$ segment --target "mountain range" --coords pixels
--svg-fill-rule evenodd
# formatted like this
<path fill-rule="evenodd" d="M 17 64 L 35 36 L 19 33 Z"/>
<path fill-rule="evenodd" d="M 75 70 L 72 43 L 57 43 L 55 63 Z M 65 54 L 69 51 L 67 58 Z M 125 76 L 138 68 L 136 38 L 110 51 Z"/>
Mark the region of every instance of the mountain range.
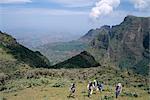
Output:
<path fill-rule="evenodd" d="M 59 43 L 59 45 L 55 46 L 51 44 L 45 45 L 44 44 L 44 48 L 47 47 L 44 52 L 42 49 L 39 49 L 45 56 L 48 55 L 47 57 L 51 59 L 51 61 L 56 61 L 52 58 L 51 54 L 57 54 L 53 52 L 55 52 L 58 50 L 59 54 L 57 53 L 58 58 L 55 59 L 59 59 L 60 55 L 63 60 L 61 60 L 57 61 L 58 65 L 64 66 L 63 65 L 65 61 L 65 66 L 69 58 L 73 56 L 76 56 L 77 52 L 79 54 L 81 51 L 85 50 L 91 53 L 99 63 L 103 65 L 108 64 L 114 65 L 115 66 L 121 69 L 133 70 L 135 72 L 144 75 L 148 75 L 149 71 L 150 51 L 149 49 L 150 45 L 150 38 L 149 40 L 150 32 L 150 17 L 138 17 L 130 15 L 126 17 L 125 17 L 123 23 L 122 21 L 119 25 L 111 26 L 105 25 L 100 28 L 94 29 L 92 29 L 87 33 L 79 39 L 73 42 L 70 42 L 69 46 L 65 45 L 69 42 L 65 43 Z M 70 52 L 74 53 L 72 51 L 76 52 L 74 55 L 65 56 L 67 55 L 62 56 L 65 52 Z M 82 48 L 80 48 L 77 44 L 82 44 Z M 59 49 L 54 49 L 55 47 L 56 46 L 57 48 L 61 47 L 61 50 Z M 70 49 L 72 45 L 74 50 Z M 77 43 L 75 46 L 74 43 Z M 68 64 L 71 61 L 69 60 Z M 68 50 L 65 49 L 67 48 Z"/>
<path fill-rule="evenodd" d="M 149 72 L 149 68 L 150 52 L 150 48 L 149 50 L 150 44 L 150 38 L 149 40 L 150 34 L 150 17 L 139 17 L 131 16 L 132 15 L 125 17 L 124 21 L 120 24 L 115 26 L 103 26 L 99 29 L 93 30 L 81 38 L 81 40 L 83 40 L 91 35 L 91 33 L 97 32 L 93 38 L 89 41 L 90 45 L 95 51 L 99 51 L 100 55 L 99 53 L 100 59 L 98 60 L 103 62 L 107 59 L 107 62 L 113 63 L 115 64 L 122 69 L 127 68 L 132 69 L 139 73 L 144 74 L 148 74 Z"/>
<path fill-rule="evenodd" d="M 53 43 L 41 46 L 34 49 L 33 50 L 33 51 L 25 47 L 17 42 L 16 39 L 6 33 L 0 32 L 0 68 L 1 72 L 5 72 L 7 73 L 10 71 L 18 70 L 18 68 L 23 65 L 21 64 L 27 65 L 32 68 L 37 68 L 41 67 L 46 68 L 81 68 L 96 67 L 102 65 L 106 65 L 110 66 L 112 65 L 118 68 L 127 70 L 131 70 L 139 74 L 144 75 L 148 75 L 149 71 L 150 51 L 149 46 L 150 48 L 150 38 L 149 40 L 150 34 L 150 17 L 141 17 L 131 16 L 132 15 L 125 17 L 124 21 L 118 25 L 112 26 L 105 25 L 100 28 L 94 29 L 92 29 L 86 34 L 77 40 L 72 41 L 68 42 L 63 42 Z M 36 51 L 39 50 L 40 52 Z"/>

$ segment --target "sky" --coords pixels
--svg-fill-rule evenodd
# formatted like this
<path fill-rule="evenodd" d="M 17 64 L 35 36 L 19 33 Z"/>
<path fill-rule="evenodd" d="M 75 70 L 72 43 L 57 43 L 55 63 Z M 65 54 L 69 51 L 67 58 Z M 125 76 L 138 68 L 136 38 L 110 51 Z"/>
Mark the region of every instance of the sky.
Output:
<path fill-rule="evenodd" d="M 114 25 L 118 24 L 122 22 L 125 16 L 129 15 L 142 16 L 150 16 L 150 0 L 0 0 L 0 30 L 14 35 L 20 37 L 18 36 L 22 37 L 29 36 L 36 37 L 49 34 L 50 35 L 57 36 L 61 35 L 62 36 L 69 35 L 74 37 L 77 36 L 82 35 L 88 32 L 88 30 L 95 28 L 99 28 L 103 25 Z"/>

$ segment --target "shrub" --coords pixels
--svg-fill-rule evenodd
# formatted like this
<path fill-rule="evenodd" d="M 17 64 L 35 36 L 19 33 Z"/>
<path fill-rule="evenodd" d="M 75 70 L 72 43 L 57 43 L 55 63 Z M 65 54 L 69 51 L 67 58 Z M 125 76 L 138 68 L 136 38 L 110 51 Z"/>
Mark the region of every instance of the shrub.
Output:
<path fill-rule="evenodd" d="M 114 100 L 114 97 L 112 96 L 107 96 L 109 95 L 106 96 L 105 94 L 105 96 L 100 99 L 103 100 Z"/>
<path fill-rule="evenodd" d="M 134 92 L 122 92 L 124 93 L 120 96 L 124 96 L 135 97 L 139 97 L 140 95 L 138 93 Z"/>
<path fill-rule="evenodd" d="M 63 83 L 57 82 L 59 83 L 55 83 L 51 86 L 54 87 L 64 87 L 66 85 Z"/>
<path fill-rule="evenodd" d="M 4 85 L 9 78 L 9 76 L 4 74 L 5 73 L 0 73 L 0 85 Z"/>
<path fill-rule="evenodd" d="M 0 100 L 8 100 L 4 97 L 0 97 Z"/>

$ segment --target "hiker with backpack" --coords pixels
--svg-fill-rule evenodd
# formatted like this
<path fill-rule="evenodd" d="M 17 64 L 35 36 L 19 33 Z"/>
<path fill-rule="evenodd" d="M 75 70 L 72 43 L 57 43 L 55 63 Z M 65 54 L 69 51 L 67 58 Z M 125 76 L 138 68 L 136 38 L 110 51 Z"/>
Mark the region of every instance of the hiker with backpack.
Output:
<path fill-rule="evenodd" d="M 104 87 L 103 81 L 102 83 L 98 83 L 98 89 L 101 93 L 103 91 Z"/>
<path fill-rule="evenodd" d="M 121 83 L 118 83 L 116 87 L 115 92 L 116 98 L 118 98 L 118 97 L 122 91 L 122 87 Z"/>
<path fill-rule="evenodd" d="M 75 94 L 76 88 L 75 83 L 72 83 L 70 88 L 70 92 L 69 97 L 73 96 L 74 98 L 74 92 Z"/>
<path fill-rule="evenodd" d="M 88 96 L 89 98 L 91 94 L 92 96 L 93 90 L 93 83 L 90 81 L 87 86 L 88 92 Z"/>
<path fill-rule="evenodd" d="M 93 89 L 97 91 L 98 91 L 98 82 L 99 81 L 95 80 L 93 82 Z"/>

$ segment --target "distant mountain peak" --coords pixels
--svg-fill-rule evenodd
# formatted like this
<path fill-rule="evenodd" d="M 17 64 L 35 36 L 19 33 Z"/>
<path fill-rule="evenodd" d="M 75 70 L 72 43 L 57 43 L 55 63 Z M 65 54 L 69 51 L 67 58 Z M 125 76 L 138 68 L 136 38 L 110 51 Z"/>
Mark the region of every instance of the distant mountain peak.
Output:
<path fill-rule="evenodd" d="M 110 26 L 108 25 L 104 25 L 100 28 L 109 29 L 110 29 Z"/>
<path fill-rule="evenodd" d="M 97 34 L 98 36 L 100 32 L 101 33 L 105 34 L 106 33 L 101 31 L 109 31 L 110 30 L 110 26 L 109 25 L 105 25 L 100 28 L 92 29 L 89 31 L 87 32 L 89 33 L 87 33 L 79 39 L 80 41 L 89 43 L 89 42 L 93 40 L 93 38 L 97 36 Z"/>
<path fill-rule="evenodd" d="M 86 51 L 84 51 L 79 54 L 75 56 L 74 56 L 71 58 L 62 62 L 57 64 L 52 67 L 57 68 L 84 68 L 95 67 L 99 66 L 99 64 L 91 54 Z"/>

